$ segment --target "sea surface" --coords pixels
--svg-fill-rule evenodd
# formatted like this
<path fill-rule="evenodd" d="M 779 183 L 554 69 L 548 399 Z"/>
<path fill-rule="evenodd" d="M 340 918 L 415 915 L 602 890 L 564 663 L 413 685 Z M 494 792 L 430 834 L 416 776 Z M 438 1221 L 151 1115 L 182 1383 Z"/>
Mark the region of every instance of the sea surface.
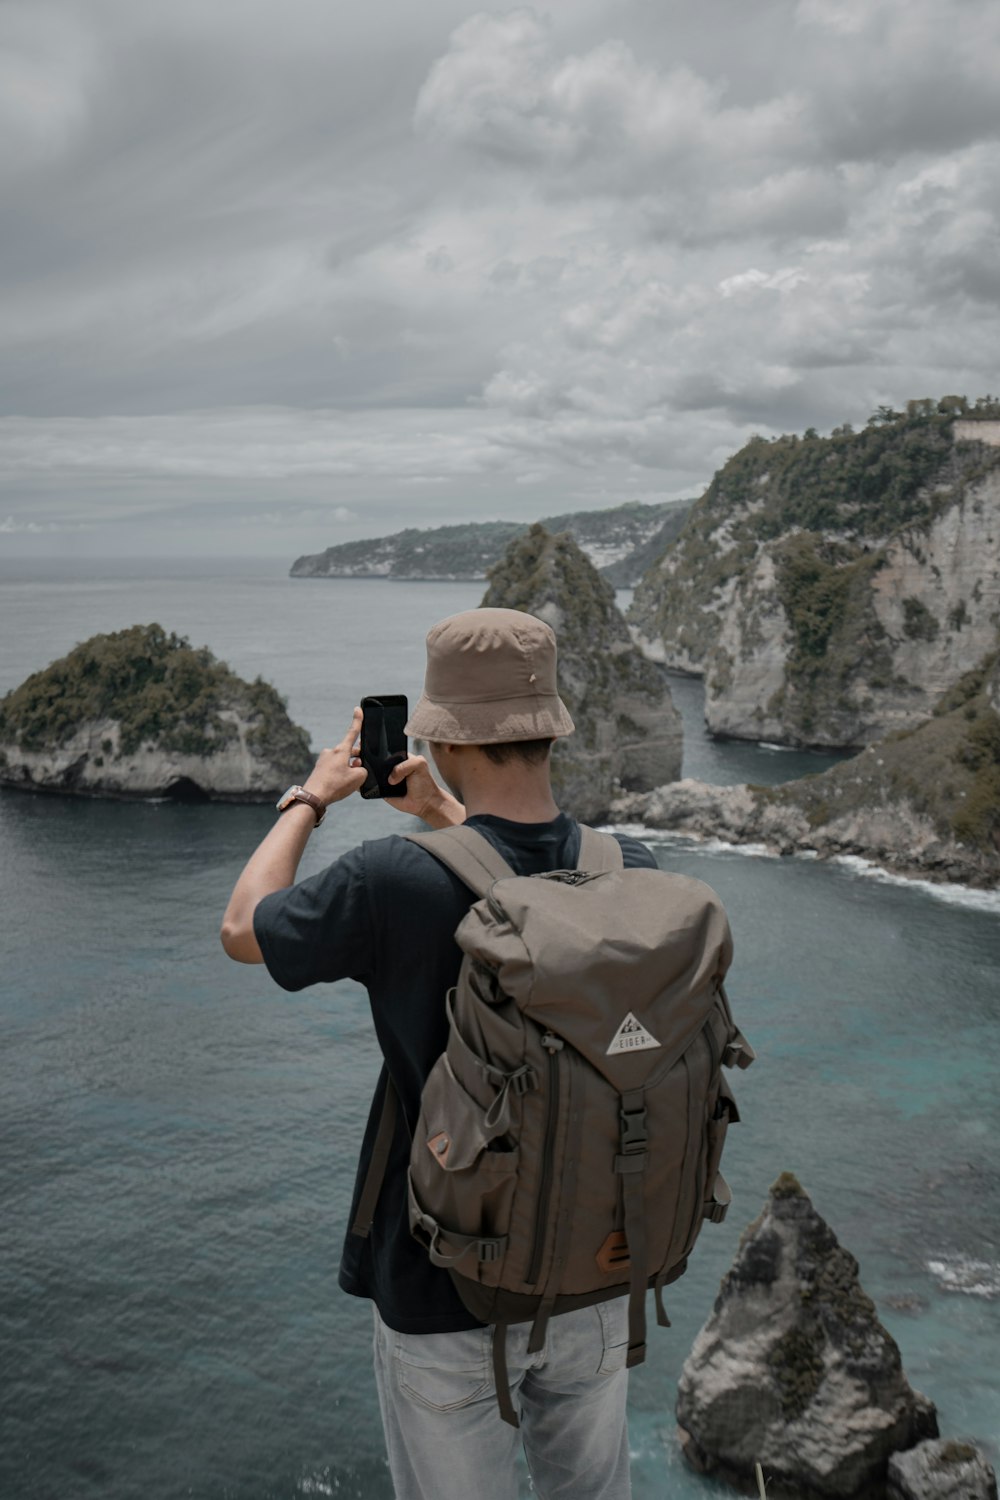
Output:
<path fill-rule="evenodd" d="M 260 970 L 231 964 L 218 945 L 218 921 L 243 862 L 273 821 L 270 808 L 81 801 L 3 791 L 0 808 L 0 1500 L 290 1500 L 297 1496 L 390 1497 L 371 1371 L 369 1307 L 338 1292 L 336 1273 L 356 1153 L 379 1063 L 364 991 L 349 981 L 289 997 Z M 746 1226 L 781 1170 L 793 1170 L 860 1265 L 863 1283 L 900 1346 L 909 1380 L 937 1403 L 944 1434 L 976 1438 L 995 1464 L 1000 1456 L 1000 1172 L 997 1155 L 1000 1030 L 1000 899 L 885 879 L 861 864 L 783 858 L 648 834 L 660 864 L 712 883 L 728 906 L 737 945 L 730 995 L 760 1061 L 735 1081 L 744 1121 L 730 1136 L 725 1167 L 736 1197 L 727 1223 L 705 1227 L 689 1274 L 668 1293 L 672 1330 L 651 1330 L 649 1362 L 632 1375 L 630 1425 L 636 1500 L 709 1500 L 716 1487 L 689 1474 L 678 1459 L 672 1414 L 678 1373 Z M 288 579 L 273 562 L 90 562 L 0 563 L 0 695 L 92 633 L 155 621 L 210 647 L 242 674 L 272 680 L 319 747 L 341 738 L 363 693 L 420 690 L 425 630 L 439 617 L 479 603 L 480 585 Z M 685 773 L 719 781 L 776 782 L 822 769 L 832 758 L 706 740 L 697 682 L 674 681 L 686 725 Z M 361 839 L 409 826 L 400 813 L 356 798 L 334 808 L 306 851 L 305 874 Z"/>

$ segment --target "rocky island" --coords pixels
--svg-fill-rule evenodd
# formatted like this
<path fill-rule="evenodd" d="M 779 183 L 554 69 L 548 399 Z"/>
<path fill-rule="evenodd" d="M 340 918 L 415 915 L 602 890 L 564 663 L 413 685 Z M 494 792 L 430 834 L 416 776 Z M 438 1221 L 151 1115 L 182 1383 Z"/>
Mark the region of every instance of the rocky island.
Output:
<path fill-rule="evenodd" d="M 1000 405 L 986 397 L 971 406 L 963 397 L 911 401 L 902 413 L 882 407 L 860 433 L 843 426 L 824 439 L 810 429 L 802 437 L 754 438 L 720 470 L 693 509 L 678 541 L 645 573 L 628 618 L 644 651 L 674 670 L 705 676 L 705 723 L 714 734 L 800 746 L 857 748 L 927 720 L 940 696 L 995 649 L 1000 585 Z"/>
<path fill-rule="evenodd" d="M 92 637 L 0 699 L 0 784 L 34 792 L 55 792 L 98 797 L 255 802 L 272 800 L 312 763 L 308 735 L 289 719 L 282 699 L 267 682 L 244 682 L 205 648 L 192 648 L 187 640 L 154 624 Z"/>
<path fill-rule="evenodd" d="M 856 1496 L 876 1500 L 885 1495 L 891 1458 L 939 1435 L 934 1405 L 910 1387 L 902 1368 L 899 1350 L 860 1283 L 857 1261 L 841 1246 L 792 1173 L 785 1173 L 775 1182 L 761 1216 L 744 1233 L 734 1264 L 723 1280 L 713 1312 L 695 1341 L 678 1383 L 677 1413 L 683 1451 L 693 1467 L 750 1488 L 756 1462 L 762 1465 L 771 1494 L 844 1500 Z"/>
<path fill-rule="evenodd" d="M 559 686 L 576 725 L 575 734 L 555 744 L 552 766 L 557 801 L 576 817 L 592 823 L 606 817 L 614 796 L 623 789 L 641 792 L 673 780 L 681 770 L 682 724 L 661 668 L 645 659 L 632 642 L 625 620 L 615 603 L 614 589 L 597 571 L 568 532 L 553 536 L 537 523 L 525 536 L 512 540 L 502 560 L 493 568 L 482 606 L 519 609 L 544 619 L 557 634 Z"/>
<path fill-rule="evenodd" d="M 410 528 L 392 535 L 343 543 L 326 549 L 323 553 L 301 556 L 290 568 L 291 577 L 324 578 L 386 578 L 400 580 L 484 580 L 512 540 L 527 533 L 528 524 L 501 520 L 426 528 Z M 633 586 L 653 561 L 661 557 L 679 533 L 690 509 L 690 502 L 667 502 L 660 504 L 628 503 L 613 509 L 572 513 L 543 520 L 541 524 L 551 533 L 569 532 L 591 561 L 615 588 Z"/>

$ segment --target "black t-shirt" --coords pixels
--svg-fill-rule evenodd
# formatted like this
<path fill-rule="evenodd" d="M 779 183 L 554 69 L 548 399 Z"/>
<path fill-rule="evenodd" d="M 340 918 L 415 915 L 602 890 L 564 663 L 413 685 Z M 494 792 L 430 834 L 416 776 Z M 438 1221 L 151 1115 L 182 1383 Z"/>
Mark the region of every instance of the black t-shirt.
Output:
<path fill-rule="evenodd" d="M 261 900 L 254 914 L 254 931 L 271 977 L 292 992 L 315 983 L 352 978 L 368 989 L 377 1037 L 385 1060 L 365 1132 L 351 1210 L 352 1223 L 380 1117 L 388 1069 L 397 1090 L 406 1125 L 399 1120 L 371 1232 L 366 1239 L 347 1233 L 340 1269 L 340 1286 L 347 1292 L 374 1300 L 385 1323 L 401 1333 L 455 1332 L 480 1326 L 462 1304 L 447 1272 L 431 1264 L 425 1250 L 410 1234 L 405 1190 L 410 1137 L 415 1128 L 423 1083 L 447 1041 L 444 995 L 456 982 L 461 956 L 453 932 L 476 896 L 428 852 L 399 835 L 361 844 L 316 875 Z M 576 866 L 580 842 L 579 825 L 563 813 L 549 823 L 523 824 L 484 814 L 466 820 L 493 844 L 516 873 L 524 875 Z M 618 834 L 626 867 L 656 866 L 649 849 L 632 838 Z"/>

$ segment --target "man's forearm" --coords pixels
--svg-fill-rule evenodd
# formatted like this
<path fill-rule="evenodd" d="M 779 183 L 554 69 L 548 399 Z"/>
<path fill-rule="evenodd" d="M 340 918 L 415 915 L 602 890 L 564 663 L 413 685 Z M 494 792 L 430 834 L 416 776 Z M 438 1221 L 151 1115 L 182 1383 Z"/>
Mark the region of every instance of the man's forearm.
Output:
<path fill-rule="evenodd" d="M 221 939 L 226 954 L 244 963 L 262 963 L 263 957 L 254 932 L 253 920 L 257 905 L 266 896 L 292 885 L 306 844 L 315 824 L 315 812 L 306 802 L 291 803 L 247 863 L 233 891 L 222 922 Z M 304 786 L 326 808 L 359 790 L 367 774 L 354 752 L 363 717 L 360 708 L 355 709 L 350 729 L 336 747 L 324 749 Z M 465 808 L 433 780 L 424 757 L 412 756 L 395 768 L 391 781 L 407 779 L 409 796 L 397 808 L 425 819 L 435 829 L 464 821 Z"/>
<path fill-rule="evenodd" d="M 263 956 L 253 930 L 253 916 L 257 905 L 263 897 L 291 885 L 294 881 L 302 855 L 315 824 L 315 811 L 308 805 L 297 801 L 288 807 L 248 861 L 235 886 L 223 919 L 221 934 L 222 946 L 231 958 L 247 963 L 262 963 Z"/>

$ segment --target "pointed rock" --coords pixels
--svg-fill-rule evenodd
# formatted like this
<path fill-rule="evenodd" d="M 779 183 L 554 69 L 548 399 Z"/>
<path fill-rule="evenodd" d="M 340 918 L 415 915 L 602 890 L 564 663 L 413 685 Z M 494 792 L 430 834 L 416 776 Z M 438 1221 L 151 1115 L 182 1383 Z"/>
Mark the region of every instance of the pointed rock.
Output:
<path fill-rule="evenodd" d="M 605 817 L 618 790 L 646 791 L 680 776 L 683 726 L 662 670 L 645 659 L 634 645 L 610 585 L 603 580 L 568 532 L 552 536 L 540 525 L 533 526 L 527 535 L 512 542 L 501 562 L 490 573 L 490 585 L 481 606 L 520 609 L 550 623 L 557 634 L 559 687 L 576 724 L 575 734 L 557 742 L 553 755 L 553 783 L 560 806 L 589 823 Z"/>
<path fill-rule="evenodd" d="M 770 1493 L 839 1497 L 884 1496 L 889 1456 L 938 1433 L 934 1405 L 910 1388 L 902 1369 L 899 1350 L 861 1286 L 855 1259 L 841 1246 L 793 1175 L 785 1172 L 774 1185 L 760 1218 L 747 1229 L 710 1317 L 695 1342 L 680 1378 L 677 1411 L 685 1455 L 694 1466 L 742 1485 L 753 1478 L 755 1462 L 762 1464 Z"/>

